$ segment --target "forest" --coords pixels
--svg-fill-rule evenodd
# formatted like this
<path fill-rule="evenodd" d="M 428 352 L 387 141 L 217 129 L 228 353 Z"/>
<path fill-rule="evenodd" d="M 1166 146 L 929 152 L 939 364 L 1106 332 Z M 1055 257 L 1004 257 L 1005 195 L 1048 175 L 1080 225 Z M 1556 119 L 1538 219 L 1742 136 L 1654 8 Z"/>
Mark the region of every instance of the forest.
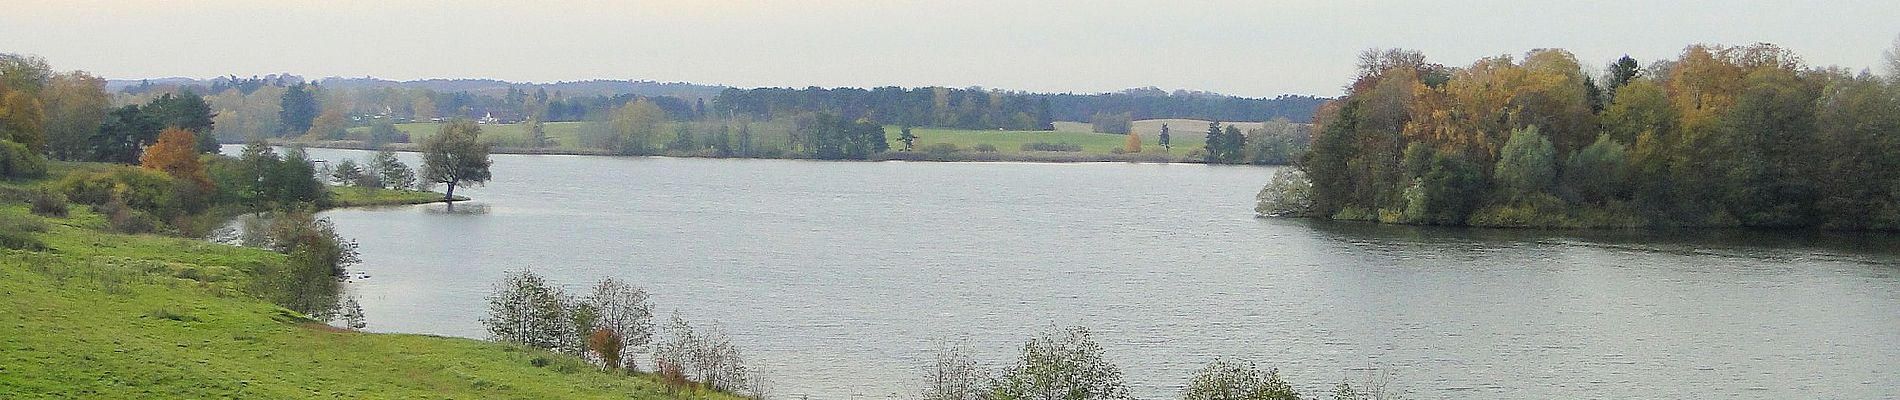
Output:
<path fill-rule="evenodd" d="M 1571 53 L 1558 49 L 1531 50 L 1520 59 L 1508 55 L 1483 58 L 1461 68 L 1431 63 L 1418 51 L 1374 49 L 1363 53 L 1347 96 L 1327 103 L 1318 113 L 1310 152 L 1262 191 L 1259 213 L 1412 224 L 1514 227 L 1811 227 L 1848 230 L 1900 230 L 1900 82 L 1894 76 L 1807 65 L 1795 53 L 1769 43 L 1744 46 L 1691 45 L 1674 58 L 1645 64 L 1626 56 L 1611 64 L 1602 78 L 1589 76 Z M 1889 68 L 1900 67 L 1892 51 L 1888 53 Z"/>

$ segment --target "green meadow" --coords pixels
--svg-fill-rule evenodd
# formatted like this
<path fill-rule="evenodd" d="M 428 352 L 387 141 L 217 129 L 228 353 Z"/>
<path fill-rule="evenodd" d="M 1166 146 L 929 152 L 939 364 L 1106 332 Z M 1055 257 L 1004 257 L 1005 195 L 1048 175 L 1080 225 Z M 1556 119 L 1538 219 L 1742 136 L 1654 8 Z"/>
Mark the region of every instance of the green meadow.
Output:
<path fill-rule="evenodd" d="M 261 267 L 283 263 L 286 256 L 265 250 L 217 244 L 196 239 L 108 233 L 104 217 L 74 203 L 65 217 L 33 216 L 18 194 L 83 165 L 58 166 L 53 178 L 0 184 L 0 293 L 0 394 L 9 399 L 63 398 L 188 399 L 221 398 L 390 398 L 735 399 L 725 394 L 692 391 L 670 395 L 652 375 L 606 373 L 575 357 L 477 340 L 417 335 L 363 333 L 333 328 L 254 296 L 246 291 Z M 385 195 L 363 193 L 368 199 Z"/>

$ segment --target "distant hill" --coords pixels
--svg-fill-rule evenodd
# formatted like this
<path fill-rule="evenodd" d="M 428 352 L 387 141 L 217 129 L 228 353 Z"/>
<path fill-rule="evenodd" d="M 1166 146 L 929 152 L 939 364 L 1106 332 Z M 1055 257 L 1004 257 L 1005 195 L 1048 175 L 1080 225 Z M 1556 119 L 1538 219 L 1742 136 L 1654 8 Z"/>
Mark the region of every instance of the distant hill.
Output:
<path fill-rule="evenodd" d="M 657 97 L 675 97 L 683 99 L 710 99 L 727 88 L 722 86 L 685 83 L 626 80 L 595 80 L 547 83 L 526 83 L 489 79 L 431 79 L 408 81 L 399 81 L 369 77 L 355 78 L 329 77 L 315 80 L 320 85 L 333 88 L 362 89 L 396 88 L 423 89 L 444 93 L 464 92 L 479 95 L 503 96 L 510 87 L 529 92 L 541 89 L 551 93 L 561 92 L 571 96 L 614 96 L 626 94 Z M 121 92 L 144 85 L 163 86 L 193 86 L 207 88 L 216 83 L 232 81 L 231 76 L 206 79 L 168 77 L 149 79 L 121 79 L 107 80 L 108 92 Z M 293 84 L 306 81 L 303 77 L 287 74 L 274 74 L 260 77 L 268 81 L 279 81 Z"/>

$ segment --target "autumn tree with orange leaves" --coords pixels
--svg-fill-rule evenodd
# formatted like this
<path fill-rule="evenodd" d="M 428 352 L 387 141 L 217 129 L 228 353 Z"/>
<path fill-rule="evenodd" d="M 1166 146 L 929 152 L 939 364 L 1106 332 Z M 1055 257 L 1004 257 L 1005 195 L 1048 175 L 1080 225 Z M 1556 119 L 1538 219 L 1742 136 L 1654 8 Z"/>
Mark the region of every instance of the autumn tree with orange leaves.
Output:
<path fill-rule="evenodd" d="M 196 137 L 191 131 L 179 128 L 167 128 L 161 132 L 156 143 L 145 151 L 139 160 L 142 168 L 164 172 L 178 180 L 193 183 L 208 194 L 213 188 L 213 183 L 209 178 L 204 165 L 199 158 Z"/>

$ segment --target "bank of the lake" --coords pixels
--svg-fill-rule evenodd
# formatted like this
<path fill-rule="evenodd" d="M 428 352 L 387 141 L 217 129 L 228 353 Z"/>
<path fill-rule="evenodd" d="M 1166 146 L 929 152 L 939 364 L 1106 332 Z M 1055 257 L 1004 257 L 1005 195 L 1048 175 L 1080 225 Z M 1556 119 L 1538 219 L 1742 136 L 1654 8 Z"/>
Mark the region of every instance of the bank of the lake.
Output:
<path fill-rule="evenodd" d="M 1111 162 L 1205 164 L 1204 160 L 1188 156 L 1186 151 L 1177 151 L 1171 154 L 1151 153 L 1125 154 L 1052 151 L 981 151 L 969 148 L 960 148 L 952 151 L 933 151 L 922 149 L 914 151 L 889 151 L 873 154 L 865 160 L 836 160 L 841 161 L 918 161 L 941 162 L 1028 162 L 1061 163 Z M 302 141 L 272 140 L 273 145 L 346 150 L 387 150 L 416 153 L 420 147 L 414 143 L 390 143 L 373 146 L 366 142 L 353 140 L 321 141 Z M 490 154 L 542 155 L 620 156 L 600 149 L 560 147 L 529 148 L 496 146 L 490 149 Z M 708 152 L 665 152 L 654 155 L 681 158 L 814 160 L 816 159 L 793 153 L 784 153 L 777 156 L 755 156 L 749 157 L 721 156 Z"/>

